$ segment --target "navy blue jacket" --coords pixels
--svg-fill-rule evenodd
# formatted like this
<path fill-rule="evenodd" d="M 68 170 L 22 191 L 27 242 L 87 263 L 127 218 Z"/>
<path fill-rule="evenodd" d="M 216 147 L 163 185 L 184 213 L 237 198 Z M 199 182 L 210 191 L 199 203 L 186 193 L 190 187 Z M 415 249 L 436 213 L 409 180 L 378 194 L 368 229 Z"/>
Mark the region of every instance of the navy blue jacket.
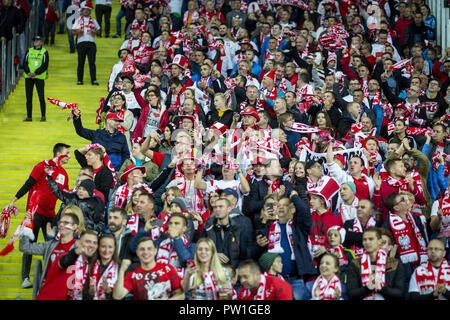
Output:
<path fill-rule="evenodd" d="M 119 171 L 123 162 L 130 157 L 130 153 L 128 147 L 125 135 L 117 130 L 112 134 L 105 129 L 99 129 L 95 130 L 84 128 L 81 121 L 81 117 L 76 118 L 74 117 L 73 121 L 76 132 L 79 136 L 91 141 L 93 143 L 97 143 L 101 145 L 105 148 L 106 152 L 110 158 L 112 164 L 116 172 Z"/>

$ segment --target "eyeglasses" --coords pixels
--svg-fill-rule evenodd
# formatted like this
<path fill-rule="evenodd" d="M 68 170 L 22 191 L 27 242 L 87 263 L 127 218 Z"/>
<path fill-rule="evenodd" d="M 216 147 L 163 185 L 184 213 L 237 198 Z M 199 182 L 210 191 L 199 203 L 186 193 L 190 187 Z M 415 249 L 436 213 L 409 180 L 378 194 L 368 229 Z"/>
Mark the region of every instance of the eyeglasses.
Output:
<path fill-rule="evenodd" d="M 397 205 L 401 203 L 402 202 L 406 202 L 406 200 L 403 196 L 400 200 L 401 201 L 399 201 L 394 205 Z"/>
<path fill-rule="evenodd" d="M 402 158 L 402 161 L 405 162 L 413 161 L 415 159 L 413 158 Z"/>

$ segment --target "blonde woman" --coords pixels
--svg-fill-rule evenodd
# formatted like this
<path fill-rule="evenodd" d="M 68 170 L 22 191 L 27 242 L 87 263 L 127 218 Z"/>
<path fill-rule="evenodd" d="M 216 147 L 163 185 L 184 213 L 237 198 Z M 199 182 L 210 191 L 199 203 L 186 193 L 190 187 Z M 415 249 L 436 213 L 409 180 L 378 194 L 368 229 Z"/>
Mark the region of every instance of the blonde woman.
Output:
<path fill-rule="evenodd" d="M 131 201 L 128 202 L 125 208 L 126 211 L 129 216 L 135 213 L 136 212 L 136 208 L 139 196 L 146 192 L 142 189 L 140 188 L 136 188 L 132 193 Z"/>
<path fill-rule="evenodd" d="M 219 122 L 229 127 L 231 126 L 233 119 L 233 111 L 232 107 L 227 107 L 227 99 L 224 93 L 219 92 L 214 95 L 213 106 L 207 116 L 207 127 L 210 127 L 214 122 Z M 235 97 L 233 91 L 231 94 L 232 105 L 236 103 Z"/>
<path fill-rule="evenodd" d="M 222 266 L 218 257 L 214 242 L 208 238 L 202 238 L 197 241 L 195 255 L 193 261 L 188 262 L 188 267 L 184 278 L 182 284 L 183 289 L 190 292 L 190 300 L 214 300 L 231 299 L 232 293 L 232 283 L 228 271 Z"/>

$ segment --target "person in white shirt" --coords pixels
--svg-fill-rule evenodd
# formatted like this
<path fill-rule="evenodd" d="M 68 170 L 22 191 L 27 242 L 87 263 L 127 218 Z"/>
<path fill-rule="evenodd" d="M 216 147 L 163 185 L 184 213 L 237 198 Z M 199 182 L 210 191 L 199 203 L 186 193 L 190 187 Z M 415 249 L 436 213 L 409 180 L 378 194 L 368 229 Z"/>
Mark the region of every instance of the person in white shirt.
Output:
<path fill-rule="evenodd" d="M 125 48 L 126 49 L 119 49 L 118 56 L 120 60 L 113 67 L 109 78 L 108 85 L 108 92 L 110 91 L 114 88 L 114 84 L 116 80 L 117 76 L 121 71 L 123 67 L 123 62 L 128 55 L 132 55 L 131 51 Z"/>
<path fill-rule="evenodd" d="M 84 66 L 86 58 L 88 58 L 91 81 L 92 85 L 99 85 L 96 79 L 96 67 L 95 63 L 96 57 L 96 51 L 95 36 L 101 34 L 101 30 L 97 21 L 90 16 L 93 8 L 91 1 L 83 1 L 80 6 L 81 12 L 81 17 L 76 20 L 72 28 L 72 34 L 77 36 L 77 47 L 78 59 L 77 76 L 78 80 L 77 85 L 83 85 Z"/>

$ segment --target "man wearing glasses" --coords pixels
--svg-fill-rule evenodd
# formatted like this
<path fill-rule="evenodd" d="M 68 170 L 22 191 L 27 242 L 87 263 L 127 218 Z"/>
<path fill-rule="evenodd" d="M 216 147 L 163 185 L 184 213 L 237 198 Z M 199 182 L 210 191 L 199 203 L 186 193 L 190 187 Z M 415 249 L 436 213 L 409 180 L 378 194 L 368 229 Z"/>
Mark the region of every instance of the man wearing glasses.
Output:
<path fill-rule="evenodd" d="M 39 282 L 40 290 L 36 300 L 66 300 L 68 291 L 68 287 L 65 285 L 70 275 L 60 266 L 59 261 L 61 257 L 67 253 L 71 249 L 75 247 L 75 243 L 74 234 L 78 231 L 79 219 L 75 213 L 68 209 L 63 212 L 58 223 L 58 231 L 61 237 L 58 241 L 56 238 L 45 242 L 35 243 L 29 234 L 24 234 L 20 239 L 19 250 L 30 255 L 43 255 L 43 267 L 42 276 Z"/>
<path fill-rule="evenodd" d="M 382 227 L 392 232 L 398 248 L 398 255 L 405 268 L 406 290 L 414 269 L 428 260 L 427 253 L 427 244 L 428 240 L 425 232 L 425 228 L 419 217 L 409 211 L 411 205 L 407 196 L 394 192 L 386 197 L 384 204 L 389 212 L 388 216 Z"/>
<path fill-rule="evenodd" d="M 430 241 L 427 248 L 428 262 L 421 264 L 414 272 L 410 281 L 409 288 L 410 298 L 413 300 L 450 300 L 450 267 L 444 257 L 446 253 L 444 243 L 437 239 L 435 239 Z"/>

